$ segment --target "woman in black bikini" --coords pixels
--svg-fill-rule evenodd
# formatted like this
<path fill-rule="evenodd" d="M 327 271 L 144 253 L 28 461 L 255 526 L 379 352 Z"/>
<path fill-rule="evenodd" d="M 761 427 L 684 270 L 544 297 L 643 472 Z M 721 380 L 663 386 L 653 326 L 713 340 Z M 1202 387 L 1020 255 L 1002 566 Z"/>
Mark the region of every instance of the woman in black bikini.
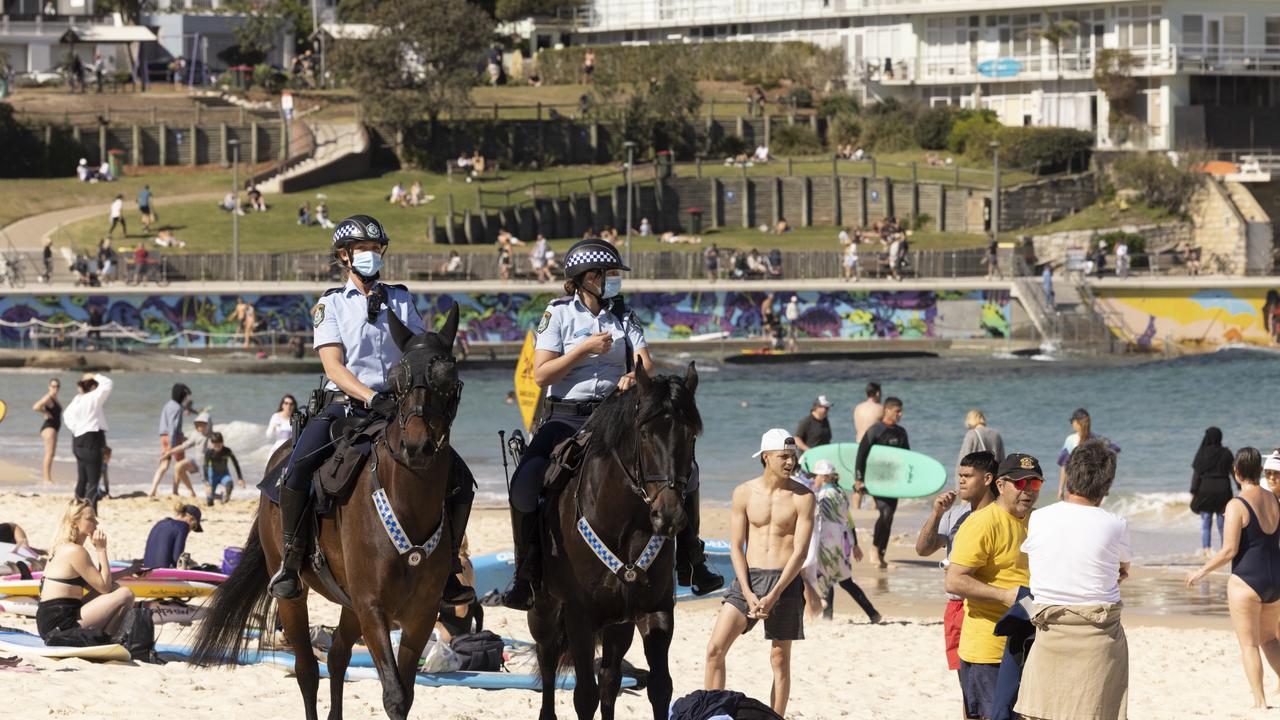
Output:
<path fill-rule="evenodd" d="M 76 628 L 95 630 L 114 636 L 135 600 L 132 591 L 117 584 L 111 574 L 106 535 L 98 527 L 98 519 L 89 502 L 78 500 L 70 503 L 59 525 L 53 544 L 53 554 L 45 568 L 45 575 L 42 581 L 36 619 L 40 636 L 47 641 L 51 635 Z M 97 556 L 97 567 L 83 543 L 91 538 Z M 83 597 L 87 588 L 101 594 L 86 602 Z"/>
<path fill-rule="evenodd" d="M 33 411 L 44 414 L 44 419 L 40 429 L 45 451 L 43 463 L 43 483 L 52 484 L 51 472 L 56 449 L 57 438 L 61 425 L 62 407 L 57 399 L 57 394 L 60 388 L 60 382 L 56 377 L 49 381 L 48 392 L 33 405 Z"/>
<path fill-rule="evenodd" d="M 1259 486 L 1263 466 L 1259 450 L 1246 446 L 1236 453 L 1234 471 L 1240 490 L 1239 495 L 1226 505 L 1225 532 L 1222 549 L 1197 570 L 1188 574 L 1187 585 L 1191 586 L 1214 570 L 1230 561 L 1232 570 L 1227 583 L 1227 598 L 1231 619 L 1238 638 L 1246 674 L 1254 699 L 1254 708 L 1265 708 L 1262 658 L 1263 654 L 1274 671 L 1280 674 L 1280 641 L 1277 637 L 1277 624 L 1280 620 L 1280 504 L 1275 495 Z"/>

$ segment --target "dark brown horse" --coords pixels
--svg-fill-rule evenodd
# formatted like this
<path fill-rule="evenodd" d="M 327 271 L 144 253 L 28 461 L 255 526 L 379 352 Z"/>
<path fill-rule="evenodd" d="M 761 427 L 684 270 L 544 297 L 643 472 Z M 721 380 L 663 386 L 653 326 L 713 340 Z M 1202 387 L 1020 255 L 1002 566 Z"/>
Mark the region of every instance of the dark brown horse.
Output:
<path fill-rule="evenodd" d="M 427 332 L 415 337 L 397 321 L 392 321 L 392 335 L 405 356 L 390 372 L 390 384 L 399 406 L 346 501 L 329 517 L 320 518 L 316 538 L 337 582 L 352 603 L 343 609 L 328 657 L 332 720 L 342 717 L 343 684 L 354 641 L 364 636 L 383 688 L 384 709 L 391 719 L 406 718 L 413 700 L 418 661 L 436 622 L 442 593 L 450 568 L 449 534 L 443 509 L 453 456 L 448 436 L 461 391 L 452 352 L 459 315 L 455 304 L 440 333 Z M 264 494 L 239 566 L 214 594 L 195 643 L 192 662 L 204 665 L 234 665 L 245 643 L 245 630 L 254 625 L 261 631 L 268 620 L 267 582 L 282 560 L 280 510 Z M 278 601 L 279 619 L 297 659 L 294 667 L 308 720 L 317 719 L 318 663 L 311 650 L 306 592 L 298 599 Z M 419 548 L 406 552 L 394 544 L 374 503 L 380 485 L 405 539 Z M 304 563 L 302 577 L 306 585 L 334 603 L 342 601 L 326 589 L 309 563 Z M 393 651 L 390 636 L 393 625 L 402 629 L 398 655 Z M 281 447 L 267 466 L 272 467 L 288 458 L 288 447 Z"/>
<path fill-rule="evenodd" d="M 692 469 L 695 437 L 703 430 L 694 398 L 698 377 L 692 362 L 683 378 L 667 376 L 650 377 L 637 365 L 635 386 L 604 401 L 582 429 L 591 434 L 577 473 L 557 496 L 548 499 L 541 547 L 543 580 L 527 618 L 537 646 L 543 696 L 540 720 L 554 720 L 555 677 L 567 646 L 576 675 L 574 703 L 579 720 L 590 720 L 599 706 L 603 720 L 612 720 L 621 681 L 621 662 L 639 627 L 650 672 L 647 690 L 655 720 L 666 719 L 673 689 L 667 656 L 674 629 L 674 537 L 686 522 L 682 500 Z M 594 652 L 598 642 L 603 650 L 599 681 L 594 675 Z"/>

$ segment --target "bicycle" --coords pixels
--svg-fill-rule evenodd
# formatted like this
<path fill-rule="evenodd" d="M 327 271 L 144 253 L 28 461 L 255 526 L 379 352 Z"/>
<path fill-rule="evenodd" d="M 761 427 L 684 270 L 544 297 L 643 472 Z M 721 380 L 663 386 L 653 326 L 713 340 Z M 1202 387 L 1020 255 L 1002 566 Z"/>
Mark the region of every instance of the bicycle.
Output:
<path fill-rule="evenodd" d="M 0 280 L 12 288 L 20 288 L 25 287 L 26 282 L 21 267 L 21 259 L 10 256 L 0 256 Z"/>

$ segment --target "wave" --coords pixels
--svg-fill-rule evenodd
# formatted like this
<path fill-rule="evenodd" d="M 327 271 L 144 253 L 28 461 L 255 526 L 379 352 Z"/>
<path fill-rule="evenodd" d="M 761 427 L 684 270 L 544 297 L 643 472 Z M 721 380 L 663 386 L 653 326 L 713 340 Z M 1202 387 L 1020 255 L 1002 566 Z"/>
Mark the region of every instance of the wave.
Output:
<path fill-rule="evenodd" d="M 1127 519 L 1131 525 L 1146 529 L 1194 528 L 1199 518 L 1189 510 L 1191 496 L 1190 492 L 1144 492 L 1142 493 L 1117 493 L 1110 496 L 1103 502 L 1103 508 Z"/>

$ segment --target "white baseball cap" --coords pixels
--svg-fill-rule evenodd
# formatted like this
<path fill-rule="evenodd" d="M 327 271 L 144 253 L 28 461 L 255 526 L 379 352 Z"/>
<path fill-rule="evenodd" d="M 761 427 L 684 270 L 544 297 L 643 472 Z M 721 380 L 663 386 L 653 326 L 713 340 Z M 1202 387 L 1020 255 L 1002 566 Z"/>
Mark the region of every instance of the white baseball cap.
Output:
<path fill-rule="evenodd" d="M 813 465 L 811 469 L 811 475 L 828 475 L 835 474 L 836 470 L 832 463 L 826 460 L 818 460 Z"/>
<path fill-rule="evenodd" d="M 193 422 L 198 423 L 202 423 L 211 424 L 211 420 L 210 415 L 206 412 L 200 412 L 196 417 Z"/>
<path fill-rule="evenodd" d="M 1265 458 L 1265 461 L 1263 467 L 1264 471 L 1280 471 L 1280 452 L 1274 452 Z"/>
<path fill-rule="evenodd" d="M 774 428 L 764 432 L 761 438 L 760 449 L 752 457 L 759 457 L 763 452 L 770 451 L 781 451 L 785 450 L 796 451 L 797 447 L 794 438 L 790 432 L 784 429 L 778 428 Z"/>
<path fill-rule="evenodd" d="M 827 397 L 825 394 L 823 395 L 819 395 L 814 402 L 814 406 L 819 406 L 827 408 L 831 408 L 833 404 Z"/>

